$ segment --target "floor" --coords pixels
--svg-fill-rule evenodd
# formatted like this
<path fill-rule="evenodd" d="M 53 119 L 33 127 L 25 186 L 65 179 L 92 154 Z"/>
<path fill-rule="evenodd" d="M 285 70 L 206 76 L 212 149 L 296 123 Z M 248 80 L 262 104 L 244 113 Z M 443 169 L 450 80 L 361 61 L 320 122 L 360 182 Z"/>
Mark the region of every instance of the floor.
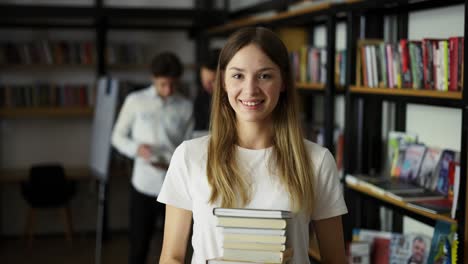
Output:
<path fill-rule="evenodd" d="M 95 263 L 95 237 L 91 235 L 85 235 L 75 234 L 73 238 L 73 243 L 71 244 L 65 240 L 63 236 L 36 237 L 33 242 L 32 247 L 28 248 L 26 241 L 22 239 L 14 238 L 1 238 L 0 243 L 0 263 L 5 264 L 24 264 L 28 263 L 41 264 L 91 264 Z M 119 234 L 112 234 L 110 239 L 103 244 L 102 257 L 102 264 L 127 264 L 128 244 L 126 233 Z M 156 233 L 151 246 L 148 263 L 158 263 L 160 253 L 162 237 L 162 233 Z"/>

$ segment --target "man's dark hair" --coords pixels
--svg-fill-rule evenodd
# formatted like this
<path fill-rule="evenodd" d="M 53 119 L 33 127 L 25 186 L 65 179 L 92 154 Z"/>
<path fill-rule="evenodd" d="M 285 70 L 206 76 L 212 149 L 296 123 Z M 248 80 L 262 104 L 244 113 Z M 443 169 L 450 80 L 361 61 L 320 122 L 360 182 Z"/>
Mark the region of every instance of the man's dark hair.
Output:
<path fill-rule="evenodd" d="M 206 57 L 201 62 L 201 66 L 213 71 L 216 71 L 217 68 L 220 51 L 220 49 L 213 49 L 209 51 Z"/>
<path fill-rule="evenodd" d="M 154 57 L 151 63 L 151 72 L 154 77 L 170 77 L 177 78 L 181 77 L 183 71 L 183 67 L 178 57 L 174 53 L 170 52 L 164 52 L 159 54 Z"/>

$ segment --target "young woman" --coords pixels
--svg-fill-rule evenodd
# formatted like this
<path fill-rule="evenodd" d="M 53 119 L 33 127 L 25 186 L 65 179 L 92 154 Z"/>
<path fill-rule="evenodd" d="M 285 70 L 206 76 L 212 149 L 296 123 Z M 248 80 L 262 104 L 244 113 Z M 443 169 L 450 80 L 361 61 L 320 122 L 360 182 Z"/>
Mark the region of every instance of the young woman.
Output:
<path fill-rule="evenodd" d="M 293 250 L 293 256 L 289 263 L 308 263 L 309 234 L 314 231 L 318 237 L 323 263 L 345 263 L 345 257 L 341 215 L 347 213 L 339 183 L 335 161 L 328 150 L 303 139 L 298 118 L 296 93 L 287 51 L 280 39 L 270 30 L 263 28 L 243 28 L 229 38 L 220 55 L 211 114 L 210 136 L 200 138 L 185 142 L 178 147 L 174 154 L 158 201 L 166 204 L 166 217 L 163 248 L 159 263 L 183 263 L 193 217 L 193 229 L 192 244 L 194 251 L 192 263 L 200 264 L 222 255 L 222 235 L 216 226 L 216 219 L 211 212 L 214 207 L 238 207 L 289 210 L 297 214 L 288 224 L 287 246 Z"/>

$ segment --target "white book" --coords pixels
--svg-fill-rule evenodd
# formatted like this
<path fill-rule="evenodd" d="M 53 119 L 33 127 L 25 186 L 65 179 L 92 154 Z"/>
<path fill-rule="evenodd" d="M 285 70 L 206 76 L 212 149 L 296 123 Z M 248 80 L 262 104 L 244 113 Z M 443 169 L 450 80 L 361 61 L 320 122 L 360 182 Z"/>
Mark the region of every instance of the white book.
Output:
<path fill-rule="evenodd" d="M 286 231 L 285 229 L 274 229 L 254 228 L 234 228 L 224 227 L 222 231 L 225 234 L 249 234 L 268 235 L 285 235 Z"/>
<path fill-rule="evenodd" d="M 377 61 L 376 49 L 375 45 L 371 45 L 370 47 L 371 53 L 372 69 L 373 83 L 373 87 L 378 87 L 378 82 L 379 82 L 378 78 Z"/>
<path fill-rule="evenodd" d="M 216 216 L 233 217 L 238 217 L 261 218 L 291 218 L 292 215 L 290 211 L 278 210 L 255 209 L 245 208 L 214 208 L 212 213 Z"/>
<path fill-rule="evenodd" d="M 223 248 L 226 249 L 240 249 L 251 250 L 270 251 L 274 251 L 278 252 L 279 251 L 283 251 L 286 249 L 286 245 L 284 244 L 259 243 L 253 242 L 231 242 L 225 241 L 223 244 Z"/>
<path fill-rule="evenodd" d="M 223 259 L 230 260 L 241 261 L 245 261 L 267 263 L 283 263 L 284 257 L 284 252 L 271 252 L 267 251 L 249 250 L 228 249 L 224 249 Z"/>
<path fill-rule="evenodd" d="M 263 243 L 278 244 L 282 244 L 286 243 L 286 236 L 267 235 L 247 234 L 224 234 L 224 242 L 246 242 Z"/>

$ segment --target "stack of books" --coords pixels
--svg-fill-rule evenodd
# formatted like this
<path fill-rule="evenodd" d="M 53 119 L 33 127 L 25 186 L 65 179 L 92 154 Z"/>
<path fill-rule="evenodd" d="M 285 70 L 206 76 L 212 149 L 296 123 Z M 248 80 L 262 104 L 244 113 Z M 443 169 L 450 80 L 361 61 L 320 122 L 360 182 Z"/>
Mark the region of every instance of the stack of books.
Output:
<path fill-rule="evenodd" d="M 287 227 L 287 219 L 291 218 L 291 212 L 278 210 L 248 209 L 238 209 L 216 208 L 212 211 L 217 218 L 217 225 L 222 229 L 223 237 L 223 258 L 208 261 L 209 264 L 224 264 L 247 263 L 251 262 L 258 263 L 284 263 L 285 257 L 287 258 L 289 254 L 286 249 Z"/>

